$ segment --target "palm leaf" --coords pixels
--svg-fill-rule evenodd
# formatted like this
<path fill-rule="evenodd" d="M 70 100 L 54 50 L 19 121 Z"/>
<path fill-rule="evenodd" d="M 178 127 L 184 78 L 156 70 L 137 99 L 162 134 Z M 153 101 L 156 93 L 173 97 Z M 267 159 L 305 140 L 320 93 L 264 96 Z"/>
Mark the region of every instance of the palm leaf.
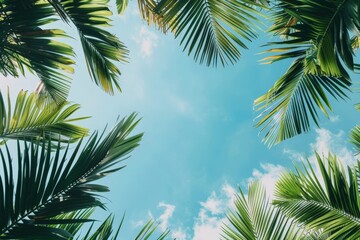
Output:
<path fill-rule="evenodd" d="M 124 44 L 115 36 L 103 29 L 103 27 L 110 26 L 110 20 L 109 16 L 112 14 L 107 5 L 109 0 L 77 0 L 79 1 L 66 0 L 62 1 L 51 1 L 52 4 L 58 12 L 60 17 L 66 22 L 72 22 L 77 29 L 83 49 L 88 70 L 91 77 L 98 86 L 108 93 L 113 94 L 116 87 L 120 92 L 121 90 L 118 77 L 121 74 L 118 68 L 113 62 L 127 62 L 128 55 L 128 51 Z"/>
<path fill-rule="evenodd" d="M 123 15 L 128 5 L 129 1 L 130 0 L 116 0 L 117 10 L 119 15 Z"/>
<path fill-rule="evenodd" d="M 68 45 L 55 40 L 61 37 L 67 37 L 64 31 L 57 29 L 44 29 L 41 27 L 57 20 L 53 16 L 54 12 L 50 5 L 46 2 L 42 1 L 5 0 L 0 3 L 1 44 L 0 49 L 0 72 L 4 75 L 19 76 L 19 72 L 25 75 L 25 68 L 37 74 L 52 100 L 59 104 L 65 101 L 69 92 L 70 82 L 70 78 L 64 73 L 72 73 L 73 69 L 71 66 L 74 62 L 72 58 L 73 54 L 72 48 Z"/>
<path fill-rule="evenodd" d="M 76 118 L 72 118 L 72 115 L 81 107 L 77 104 L 64 103 L 60 105 L 48 106 L 50 105 L 42 106 L 38 104 L 37 97 L 35 93 L 28 94 L 27 91 L 21 91 L 17 97 L 13 111 L 11 106 L 9 93 L 8 96 L 8 102 L 7 106 L 0 91 L 0 138 L 7 139 L 14 139 L 32 141 L 32 140 L 41 139 L 58 140 L 64 142 L 73 141 L 88 135 L 88 129 L 73 124 L 74 121 L 85 119 L 87 117 Z"/>
<path fill-rule="evenodd" d="M 128 136 L 137 123 L 134 114 L 119 122 L 103 139 L 99 139 L 96 132 L 80 151 L 80 142 L 71 154 L 68 147 L 64 154 L 60 153 L 61 148 L 59 143 L 55 152 L 52 146 L 54 142 L 48 141 L 41 141 L 36 143 L 26 144 L 22 147 L 19 141 L 17 148 L 17 174 L 15 170 L 10 151 L 6 146 L 6 151 L 0 150 L 1 165 L 2 173 L 0 177 L 0 238 L 16 238 L 22 239 L 26 238 L 37 239 L 47 238 L 54 239 L 67 239 L 72 236 L 68 231 L 47 225 L 73 223 L 74 220 L 54 219 L 57 215 L 99 206 L 105 208 L 96 192 L 108 191 L 108 187 L 90 183 L 122 168 L 118 163 L 125 159 L 129 152 L 138 146 L 142 134 L 129 137 Z"/>
<path fill-rule="evenodd" d="M 286 215 L 294 218 L 303 224 L 308 230 L 315 231 L 321 231 L 323 235 L 327 236 L 327 239 L 358 239 L 360 236 L 360 195 L 358 189 L 359 174 L 349 168 L 346 171 L 336 157 L 331 155 L 327 158 L 323 159 L 316 153 L 317 164 L 321 174 L 316 174 L 314 169 L 309 163 L 303 170 L 298 167 L 295 173 L 291 171 L 283 175 L 277 183 L 276 187 L 274 204 L 282 210 Z"/>
<path fill-rule="evenodd" d="M 288 70 L 275 84 L 267 93 L 255 100 L 254 104 L 258 111 L 263 111 L 259 116 L 260 120 L 256 123 L 256 127 L 262 127 L 262 130 L 268 130 L 263 140 L 271 146 L 301 133 L 310 131 L 311 119 L 317 126 L 319 121 L 318 109 L 328 117 L 328 110 L 332 111 L 327 95 L 329 94 L 336 99 L 347 97 L 344 91 L 349 90 L 350 80 L 345 77 L 329 77 L 323 74 L 317 75 L 305 72 L 304 66 L 307 62 L 306 59 L 299 58 L 292 64 Z"/>
<path fill-rule="evenodd" d="M 250 41 L 256 37 L 255 24 L 258 20 L 256 17 L 259 13 L 256 7 L 265 7 L 261 4 L 255 3 L 255 1 L 239 0 L 232 1 L 222 0 L 191 0 L 187 1 L 169 0 L 163 0 L 156 2 L 147 0 L 142 2 L 152 2 L 157 5 L 152 9 L 150 4 L 145 5 L 150 7 L 150 12 L 154 13 L 156 17 L 161 19 L 161 26 L 167 26 L 175 34 L 175 38 L 181 37 L 181 45 L 183 45 L 183 50 L 193 55 L 195 60 L 208 65 L 212 65 L 216 66 L 219 62 L 223 65 L 229 63 L 234 63 L 239 59 L 240 55 L 239 47 L 243 48 L 247 48 L 243 39 Z M 151 22 L 151 16 L 145 19 Z"/>
<path fill-rule="evenodd" d="M 240 189 L 240 194 L 236 194 L 236 200 L 234 201 L 236 208 L 235 212 L 231 211 L 226 215 L 231 224 L 222 226 L 223 231 L 222 235 L 223 239 L 242 239 L 247 240 L 266 239 L 270 240 L 272 239 L 276 240 L 289 239 L 298 239 L 302 236 L 303 232 L 300 228 L 293 224 L 293 221 L 285 216 L 280 211 L 270 204 L 264 188 L 260 182 L 257 181 L 249 185 L 249 190 L 246 198 L 244 194 Z"/>
<path fill-rule="evenodd" d="M 295 48 L 302 48 L 308 45 L 315 45 L 315 50 L 314 54 L 322 72 L 326 75 L 336 77 L 348 75 L 341 62 L 345 63 L 348 68 L 354 69 L 352 41 L 350 35 L 358 32 L 360 26 L 358 17 L 359 5 L 357 1 L 349 0 L 324 0 L 319 2 L 318 0 L 283 0 L 276 3 L 273 12 L 272 20 L 274 23 L 270 30 L 273 34 L 283 36 L 286 40 L 269 44 L 273 45 L 288 46 L 277 48 L 279 52 L 280 48 L 284 53 L 277 56 L 283 58 L 294 57 L 289 52 L 293 52 Z"/>
<path fill-rule="evenodd" d="M 149 24 L 147 25 L 153 25 L 164 33 L 166 33 L 169 29 L 169 22 L 166 23 L 161 13 L 162 10 L 157 10 L 157 6 L 159 2 L 160 1 L 150 0 L 138 0 L 138 8 L 142 18 Z"/>
<path fill-rule="evenodd" d="M 356 126 L 351 130 L 350 135 L 350 142 L 355 146 L 356 154 L 359 154 L 360 152 L 360 126 L 358 125 Z"/>

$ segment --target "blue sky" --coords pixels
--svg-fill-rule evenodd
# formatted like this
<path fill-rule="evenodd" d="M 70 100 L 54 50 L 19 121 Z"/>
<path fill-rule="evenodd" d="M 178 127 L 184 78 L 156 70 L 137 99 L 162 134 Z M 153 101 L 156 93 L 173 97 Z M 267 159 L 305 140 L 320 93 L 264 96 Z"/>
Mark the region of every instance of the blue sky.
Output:
<path fill-rule="evenodd" d="M 354 94 L 348 95 L 354 99 L 346 102 L 334 103 L 334 113 L 329 120 L 322 121 L 322 129 L 313 130 L 310 134 L 300 136 L 282 143 L 270 149 L 261 142 L 262 135 L 253 127 L 256 114 L 253 110 L 253 101 L 267 90 L 284 72 L 290 63 L 284 62 L 272 65 L 260 65 L 259 60 L 264 56 L 258 53 L 264 51 L 259 46 L 267 42 L 266 34 L 262 34 L 259 39 L 249 45 L 250 50 L 243 50 L 241 60 L 233 66 L 210 68 L 196 63 L 182 51 L 178 40 L 174 40 L 171 34 L 165 36 L 141 21 L 135 5 L 130 5 L 124 17 L 115 17 L 114 26 L 110 31 L 115 32 L 130 50 L 130 63 L 120 66 L 122 72 L 121 83 L 123 93 L 112 96 L 108 96 L 93 84 L 89 78 L 79 45 L 73 43 L 77 50 L 77 65 L 69 100 L 82 105 L 79 115 L 89 115 L 93 117 L 83 123 L 92 130 L 102 130 L 105 126 L 114 124 L 118 116 L 122 117 L 137 112 L 142 119 L 135 132 L 145 132 L 141 146 L 132 153 L 132 157 L 126 161 L 127 168 L 101 181 L 110 187 L 111 191 L 106 197 L 110 199 L 107 206 L 119 217 L 126 211 L 125 224 L 122 235 L 130 239 L 144 222 L 151 216 L 157 219 L 161 228 L 168 228 L 172 230 L 171 235 L 179 240 L 184 239 L 210 240 L 217 239 L 218 228 L 227 209 L 231 207 L 234 192 L 238 185 L 244 189 L 250 180 L 261 178 L 269 189 L 281 171 L 292 166 L 292 162 L 306 156 L 312 159 L 312 148 L 324 153 L 330 150 L 341 155 L 344 162 L 349 163 L 354 161 L 347 137 L 349 131 L 357 122 L 358 114 L 353 108 L 353 104 L 359 100 Z M 1 86 L 2 91 L 8 83 L 14 96 L 20 88 L 34 89 L 37 79 L 31 76 L 26 79 L 2 81 Z M 103 212 L 96 212 L 97 216 L 103 217 L 107 214 Z"/>

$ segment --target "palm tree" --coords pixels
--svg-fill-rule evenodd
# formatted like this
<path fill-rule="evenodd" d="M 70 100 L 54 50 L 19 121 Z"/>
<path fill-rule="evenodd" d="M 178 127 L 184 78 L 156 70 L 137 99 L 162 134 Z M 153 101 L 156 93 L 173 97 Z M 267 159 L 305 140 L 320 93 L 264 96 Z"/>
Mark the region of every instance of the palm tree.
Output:
<path fill-rule="evenodd" d="M 300 167 L 296 167 L 296 171 L 289 171 L 283 174 L 276 183 L 273 202 L 270 205 L 266 199 L 264 190 L 259 183 L 254 183 L 249 186 L 248 199 L 247 201 L 241 191 L 235 202 L 236 208 L 236 213 L 230 212 L 228 215 L 231 225 L 225 225 L 223 232 L 226 239 L 340 239 L 359 239 L 360 235 L 360 190 L 359 186 L 360 178 L 359 170 L 360 164 L 359 160 L 355 166 L 345 169 L 337 159 L 336 156 L 330 155 L 326 158 L 316 154 L 317 168 L 320 173 L 309 163 Z M 279 235 L 275 237 L 271 234 L 275 233 L 279 234 L 288 233 L 288 229 L 295 229 L 296 234 L 291 237 Z M 255 237 L 248 237 L 244 234 L 251 234 Z"/>

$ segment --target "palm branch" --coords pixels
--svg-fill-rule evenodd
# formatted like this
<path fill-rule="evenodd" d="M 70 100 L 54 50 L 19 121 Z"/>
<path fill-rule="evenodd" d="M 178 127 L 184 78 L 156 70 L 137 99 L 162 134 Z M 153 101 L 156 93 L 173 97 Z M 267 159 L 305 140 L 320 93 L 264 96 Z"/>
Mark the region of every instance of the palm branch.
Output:
<path fill-rule="evenodd" d="M 320 171 L 320 175 L 316 173 L 314 168 L 310 163 L 302 169 L 298 166 L 295 172 L 290 171 L 282 175 L 276 186 L 275 197 L 274 204 L 283 212 L 288 216 L 294 218 L 303 224 L 305 228 L 311 231 L 319 231 L 329 239 L 356 239 L 360 238 L 360 194 L 358 185 L 360 179 L 357 169 L 352 170 L 349 166 L 346 171 L 335 156 L 330 155 L 326 158 L 322 158 L 316 153 L 317 165 Z"/>
<path fill-rule="evenodd" d="M 21 0 L 5 0 L 0 3 L 0 29 L 1 34 L 0 59 L 0 73 L 6 76 L 9 75 L 17 77 L 21 74 L 24 75 L 26 69 L 34 73 L 39 77 L 43 84 L 45 89 L 52 100 L 59 104 L 66 100 L 70 86 L 70 78 L 65 74 L 73 72 L 72 64 L 75 64 L 72 58 L 74 54 L 71 46 L 60 42 L 56 39 L 67 37 L 64 31 L 59 29 L 48 29 L 43 27 L 55 21 L 53 8 L 47 2 L 33 0 L 29 1 Z"/>
<path fill-rule="evenodd" d="M 113 94 L 115 88 L 121 91 L 118 78 L 120 74 L 118 67 L 113 62 L 127 62 L 128 55 L 128 51 L 125 45 L 114 35 L 103 29 L 103 27 L 109 27 L 111 21 L 109 17 L 112 13 L 108 7 L 108 0 L 80 0 L 76 1 L 68 0 L 64 0 L 60 1 L 56 0 L 49 1 L 58 14 L 65 22 L 72 23 L 78 31 L 86 62 L 87 67 L 91 77 L 98 86 L 108 93 Z M 121 4 L 126 4 L 126 1 L 121 1 Z"/>
<path fill-rule="evenodd" d="M 235 211 L 230 211 L 227 215 L 230 224 L 224 224 L 222 228 L 223 232 L 222 235 L 223 239 L 242 239 L 246 240 L 259 239 L 277 240 L 288 239 L 302 239 L 303 231 L 302 229 L 293 224 L 293 220 L 289 219 L 270 203 L 265 190 L 260 181 L 257 181 L 249 185 L 247 197 L 240 189 L 240 194 L 236 194 L 236 200 L 234 201 L 236 209 Z"/>
<path fill-rule="evenodd" d="M 18 142 L 17 147 L 17 168 L 15 168 L 10 151 L 6 145 L 6 150 L 0 150 L 0 154 L 2 174 L 0 176 L 0 238 L 33 239 L 67 239 L 73 236 L 68 231 L 48 225 L 63 224 L 86 221 L 88 218 L 68 219 L 53 219 L 57 215 L 88 208 L 104 206 L 96 192 L 103 192 L 109 190 L 106 186 L 90 183 L 125 167 L 117 165 L 139 144 L 142 134 L 129 137 L 130 133 L 137 123 L 133 113 L 131 116 L 122 120 L 103 138 L 99 139 L 98 134 L 94 133 L 81 151 L 81 141 L 70 154 L 69 146 L 62 155 L 60 152 L 61 148 L 59 143 L 57 150 L 53 149 L 54 141 L 44 141 L 33 142 L 29 144 Z"/>
<path fill-rule="evenodd" d="M 73 118 L 71 117 L 77 112 L 80 107 L 78 104 L 74 104 L 64 103 L 60 105 L 48 106 L 50 105 L 39 105 L 39 101 L 37 101 L 37 95 L 33 93 L 29 94 L 25 91 L 22 91 L 18 94 L 13 111 L 10 101 L 10 97 L 8 93 L 7 99 L 8 103 L 6 104 L 0 91 L 0 138 L 5 139 L 14 139 L 30 141 L 44 139 L 59 141 L 64 142 L 73 141 L 88 135 L 88 129 L 72 124 L 75 121 L 84 119 L 87 117 Z"/>
<path fill-rule="evenodd" d="M 256 127 L 262 127 L 261 130 L 266 130 L 264 141 L 271 145 L 276 144 L 286 139 L 310 130 L 311 124 L 311 120 L 319 127 L 319 122 L 318 109 L 328 118 L 328 110 L 332 111 L 328 95 L 330 95 L 336 99 L 342 99 L 347 97 L 345 91 L 349 91 L 351 83 L 349 79 L 345 77 L 330 77 L 323 74 L 309 73 L 305 72 L 306 59 L 301 58 L 294 61 L 294 62 L 287 71 L 274 85 L 268 92 L 254 101 L 254 105 L 257 111 L 262 111 L 256 124 Z"/>
<path fill-rule="evenodd" d="M 191 0 L 187 1 L 169 0 L 153 1 L 155 0 L 139 0 L 140 10 L 143 16 L 149 23 L 156 22 L 161 26 L 165 26 L 175 34 L 175 38 L 181 37 L 181 45 L 183 45 L 183 50 L 193 55 L 195 60 L 208 65 L 212 65 L 216 66 L 219 62 L 223 65 L 230 63 L 234 63 L 240 58 L 240 52 L 238 47 L 247 48 L 243 40 L 252 41 L 257 35 L 254 29 L 258 21 L 257 17 L 259 14 L 258 8 L 264 7 L 263 3 L 267 1 L 261 1 L 261 4 L 254 1 L 242 0 L 229 1 L 225 0 Z"/>
<path fill-rule="evenodd" d="M 128 5 L 129 1 L 130 0 L 116 0 L 117 10 L 119 15 L 123 15 Z"/>

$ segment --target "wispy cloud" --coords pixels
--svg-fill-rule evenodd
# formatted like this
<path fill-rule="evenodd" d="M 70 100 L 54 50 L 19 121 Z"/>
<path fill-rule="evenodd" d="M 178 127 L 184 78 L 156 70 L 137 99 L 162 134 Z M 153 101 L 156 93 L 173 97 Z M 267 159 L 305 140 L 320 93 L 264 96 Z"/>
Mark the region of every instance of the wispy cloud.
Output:
<path fill-rule="evenodd" d="M 147 27 L 143 26 L 142 26 L 139 31 L 137 35 L 134 37 L 133 38 L 138 44 L 140 48 L 140 51 L 143 57 L 148 58 L 152 56 L 154 48 L 155 48 L 158 46 L 157 42 L 159 37 L 156 34 L 156 33 L 148 29 Z"/>
<path fill-rule="evenodd" d="M 221 227 L 223 223 L 227 221 L 225 215 L 228 209 L 234 209 L 233 202 L 235 195 L 235 189 L 229 184 L 225 183 L 222 187 L 220 193 L 212 192 L 205 202 L 201 202 L 200 205 L 202 206 L 199 211 L 197 218 L 195 218 L 193 229 L 193 240 L 205 240 L 203 239 L 212 240 L 219 239 L 221 232 Z"/>
<path fill-rule="evenodd" d="M 165 202 L 160 202 L 157 207 L 164 208 L 164 212 L 162 213 L 158 219 L 159 223 L 159 226 L 161 231 L 165 231 L 168 229 L 169 225 L 169 220 L 172 216 L 174 212 L 176 207 L 174 205 L 163 203 Z"/>
<path fill-rule="evenodd" d="M 334 116 L 330 116 L 330 122 L 334 122 L 332 123 L 339 122 L 340 121 L 340 117 L 337 115 L 332 115 Z"/>

